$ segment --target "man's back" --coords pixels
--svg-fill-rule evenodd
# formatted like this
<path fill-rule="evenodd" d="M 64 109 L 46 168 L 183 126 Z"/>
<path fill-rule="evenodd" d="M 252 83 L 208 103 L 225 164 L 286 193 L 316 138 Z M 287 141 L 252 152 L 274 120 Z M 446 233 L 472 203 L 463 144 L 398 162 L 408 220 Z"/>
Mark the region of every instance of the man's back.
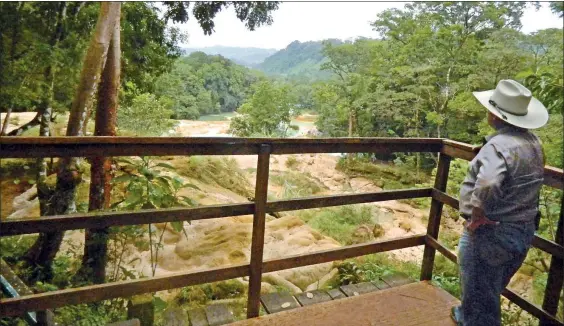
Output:
<path fill-rule="evenodd" d="M 521 221 L 533 221 L 538 209 L 538 194 L 543 181 L 544 164 L 541 144 L 538 138 L 529 131 L 508 127 L 500 130 L 491 137 L 471 163 L 469 172 L 461 187 L 460 202 L 461 214 L 471 216 L 472 204 L 479 202 L 487 217 L 494 221 L 514 222 Z"/>

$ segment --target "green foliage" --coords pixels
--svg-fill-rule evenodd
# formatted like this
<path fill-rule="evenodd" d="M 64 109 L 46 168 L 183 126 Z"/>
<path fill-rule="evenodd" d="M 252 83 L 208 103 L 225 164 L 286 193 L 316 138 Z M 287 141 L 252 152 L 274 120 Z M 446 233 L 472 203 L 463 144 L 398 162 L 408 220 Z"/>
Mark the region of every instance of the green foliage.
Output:
<path fill-rule="evenodd" d="M 156 208 L 164 208 L 180 206 L 192 206 L 196 203 L 191 199 L 185 196 L 179 196 L 178 193 L 182 188 L 189 188 L 200 189 L 191 183 L 186 183 L 180 178 L 176 176 L 172 176 L 163 172 L 177 171 L 174 167 L 166 163 L 155 163 L 148 157 L 142 157 L 137 161 L 131 161 L 124 159 L 119 160 L 127 164 L 123 169 L 124 173 L 112 179 L 112 184 L 124 184 L 124 192 L 122 199 L 115 202 L 112 206 L 118 209 L 128 210 Z"/>
<path fill-rule="evenodd" d="M 62 325 L 92 326 L 103 325 L 118 320 L 125 320 L 126 316 L 126 309 L 123 309 L 125 303 L 123 299 L 117 300 L 107 300 L 94 304 L 84 304 L 68 306 L 65 306 L 56 310 L 55 319 L 56 323 Z"/>
<path fill-rule="evenodd" d="M 299 161 L 297 159 L 294 155 L 290 155 L 285 162 L 285 166 L 290 169 L 294 169 L 299 165 Z"/>
<path fill-rule="evenodd" d="M 220 55 L 233 61 L 238 64 L 248 67 L 253 67 L 261 63 L 268 57 L 276 52 L 276 49 L 269 49 L 249 47 L 241 47 L 219 46 L 210 46 L 212 47 L 196 48 L 184 48 L 184 53 L 188 55 L 194 52 L 204 52 L 210 55 Z"/>
<path fill-rule="evenodd" d="M 182 288 L 175 298 L 176 302 L 181 305 L 187 304 L 193 306 L 204 305 L 213 300 L 217 300 L 237 298 L 244 296 L 247 288 L 243 283 L 237 280 L 229 280 L 225 281 L 205 284 Z"/>
<path fill-rule="evenodd" d="M 554 114 L 558 114 L 562 115 L 564 104 L 564 85 L 561 73 L 560 78 L 549 73 L 545 73 L 541 75 L 530 75 L 525 80 L 525 84 L 542 103 L 546 105 L 550 112 Z"/>
<path fill-rule="evenodd" d="M 16 263 L 18 259 L 24 255 L 37 239 L 37 235 L 21 235 L 17 236 L 0 237 L 0 257 L 8 262 L 12 263 Z"/>
<path fill-rule="evenodd" d="M 152 94 L 145 93 L 137 96 L 133 99 L 130 106 L 122 107 L 118 111 L 118 126 L 120 133 L 131 134 L 137 136 L 159 136 L 174 127 L 175 123 L 170 119 L 172 112 L 163 100 L 158 99 Z"/>
<path fill-rule="evenodd" d="M 386 253 L 376 254 L 368 255 L 346 260 L 345 263 L 350 262 L 352 266 L 356 266 L 354 274 L 358 274 L 360 282 L 376 281 L 382 278 L 381 277 L 398 273 L 406 274 L 409 278 L 414 280 L 419 279 L 420 267 L 419 265 L 411 262 L 404 262 L 390 258 Z"/>
<path fill-rule="evenodd" d="M 373 211 L 371 207 L 367 206 L 341 206 L 341 207 L 302 211 L 298 214 L 304 221 L 314 229 L 325 235 L 330 237 L 345 245 L 353 243 L 353 234 L 360 225 L 366 225 L 373 226 Z"/>
<path fill-rule="evenodd" d="M 259 78 L 255 73 L 220 56 L 209 56 L 201 52 L 194 52 L 189 56 L 177 60 L 172 71 L 163 75 L 156 81 L 155 94 L 161 98 L 170 101 L 174 119 L 196 119 L 201 115 L 223 112 L 232 112 L 242 104 L 252 84 Z"/>
<path fill-rule="evenodd" d="M 338 273 L 339 285 L 343 285 L 354 284 L 361 282 L 362 276 L 362 270 L 352 261 L 348 261 L 341 263 L 338 267 Z"/>
<path fill-rule="evenodd" d="M 398 166 L 392 163 L 388 164 L 384 163 L 376 164 L 365 158 L 357 158 L 351 159 L 340 159 L 336 166 L 337 170 L 341 171 L 351 176 L 362 176 L 371 180 L 375 185 L 384 189 L 398 189 L 411 188 L 420 184 L 424 184 L 428 183 L 432 180 L 431 175 L 422 173 L 418 176 L 416 172 L 411 169 L 407 166 Z"/>
<path fill-rule="evenodd" d="M 280 86 L 268 81 L 264 81 L 257 84 L 254 89 L 254 93 L 237 111 L 242 115 L 232 118 L 229 131 L 237 136 L 246 137 L 253 135 L 263 135 L 269 137 L 277 136 L 280 137 L 287 137 L 289 130 L 293 128 L 290 124 L 291 118 L 295 113 L 295 108 L 296 102 L 291 93 L 289 87 L 285 85 Z"/>
<path fill-rule="evenodd" d="M 68 109 L 75 93 L 82 64 L 82 60 L 99 13 L 99 3 L 61 2 L 39 3 L 18 3 L 2 4 L 0 11 L 0 30 L 5 31 L 0 47 L 0 107 L 5 108 L 11 107 L 16 111 L 31 111 L 46 97 L 52 96 L 51 103 L 55 111 L 64 111 Z M 133 2 L 122 4 L 121 27 L 122 67 L 121 82 L 126 89 L 133 84 L 143 92 L 152 91 L 152 85 L 156 77 L 169 69 L 174 59 L 181 55 L 177 44 L 184 40 L 185 36 L 176 28 L 168 28 L 166 22 L 159 14 L 159 9 L 154 4 L 146 2 Z M 53 88 L 52 94 L 48 94 L 51 84 Z M 46 74 L 48 67 L 52 71 Z"/>
<path fill-rule="evenodd" d="M 240 169 L 235 159 L 227 157 L 199 156 L 190 156 L 192 157 L 179 159 L 175 163 L 177 172 L 181 175 L 201 181 L 208 184 L 216 184 L 235 193 L 245 197 L 253 196 L 252 187 L 244 171 Z"/>

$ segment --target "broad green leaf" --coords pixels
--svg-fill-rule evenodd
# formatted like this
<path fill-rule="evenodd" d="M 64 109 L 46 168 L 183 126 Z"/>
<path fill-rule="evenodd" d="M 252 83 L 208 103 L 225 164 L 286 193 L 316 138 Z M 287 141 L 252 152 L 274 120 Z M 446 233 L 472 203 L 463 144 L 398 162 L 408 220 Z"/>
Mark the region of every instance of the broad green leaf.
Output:
<path fill-rule="evenodd" d="M 134 180 L 134 176 L 133 176 L 129 174 L 123 174 L 123 175 L 113 178 L 111 181 L 112 184 L 122 183 L 129 182 L 133 180 Z"/>
<path fill-rule="evenodd" d="M 197 202 L 190 198 L 185 196 L 181 196 L 179 197 L 181 201 L 182 202 L 183 202 L 190 206 L 197 206 L 198 204 Z"/>
<path fill-rule="evenodd" d="M 134 165 L 136 164 L 132 161 L 124 158 L 117 158 L 116 160 L 117 162 L 126 163 L 130 165 Z"/>
<path fill-rule="evenodd" d="M 123 266 L 119 266 L 122 272 L 126 277 L 126 279 L 136 279 L 135 275 L 130 271 L 124 267 Z"/>
<path fill-rule="evenodd" d="M 196 185 L 189 183 L 184 184 L 181 188 L 192 188 L 198 190 L 202 190 L 197 186 Z"/>
<path fill-rule="evenodd" d="M 163 163 L 161 162 L 156 165 L 157 167 L 161 167 L 166 168 L 171 170 L 175 170 L 177 169 L 173 166 L 167 163 Z"/>

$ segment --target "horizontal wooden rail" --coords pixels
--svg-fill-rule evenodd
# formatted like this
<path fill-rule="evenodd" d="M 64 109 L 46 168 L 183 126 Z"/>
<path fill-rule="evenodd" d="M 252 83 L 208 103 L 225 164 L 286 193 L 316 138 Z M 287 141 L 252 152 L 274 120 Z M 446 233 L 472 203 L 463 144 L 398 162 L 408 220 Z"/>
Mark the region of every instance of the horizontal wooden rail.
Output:
<path fill-rule="evenodd" d="M 134 211 L 104 212 L 52 216 L 4 221 L 0 223 L 0 236 L 4 236 L 80 229 L 170 222 L 183 221 L 189 221 L 252 214 L 254 209 L 254 202 L 219 205 L 208 205 L 199 207 L 189 208 L 151 209 Z M 431 197 L 432 188 L 421 188 L 419 189 L 396 190 L 355 194 L 305 197 L 301 198 L 268 202 L 266 209 L 268 213 L 275 212 L 344 205 L 412 198 Z"/>
<path fill-rule="evenodd" d="M 8 299 L 0 299 L 0 316 L 15 316 L 23 314 L 27 311 L 49 309 L 81 303 L 88 303 L 120 297 L 127 297 L 139 294 L 154 292 L 199 284 L 226 280 L 249 275 L 250 264 L 240 264 L 231 266 L 156 277 L 115 282 L 54 291 Z M 365 244 L 356 245 L 270 260 L 263 262 L 263 272 L 269 272 L 297 267 L 350 258 L 370 254 L 405 248 L 424 244 L 425 235 L 418 235 L 390 240 L 373 242 Z"/>
<path fill-rule="evenodd" d="M 390 190 L 375 192 L 354 194 L 319 196 L 315 196 L 276 201 L 267 202 L 267 212 L 287 211 L 327 207 L 374 202 L 403 199 L 430 197 L 432 192 L 432 188 L 412 188 L 414 189 L 396 190 Z"/>
<path fill-rule="evenodd" d="M 332 249 L 311 253 L 291 256 L 273 260 L 269 260 L 264 262 L 263 272 L 271 272 L 286 269 L 311 265 L 338 260 L 342 260 L 365 255 L 383 252 L 405 248 L 417 246 L 425 244 L 425 235 L 416 235 L 412 236 L 402 237 L 391 240 L 377 241 L 361 244 L 353 245 Z"/>
<path fill-rule="evenodd" d="M 444 139 L 443 142 L 443 148 L 441 149 L 441 153 L 445 154 L 453 158 L 458 158 L 463 159 L 469 161 L 473 159 L 476 155 L 481 147 L 479 146 L 474 146 L 467 144 L 455 141 Z"/>
<path fill-rule="evenodd" d="M 195 271 L 184 273 L 178 273 L 171 275 L 122 281 L 47 292 L 15 298 L 0 300 L 0 316 L 15 316 L 20 315 L 28 311 L 50 309 L 70 305 L 95 302 L 120 297 L 128 297 L 139 294 L 148 293 L 194 285 L 231 279 L 248 275 L 249 269 L 249 264 L 240 264 L 226 267 Z"/>
<path fill-rule="evenodd" d="M 77 229 L 95 228 L 156 223 L 198 220 L 252 214 L 254 205 L 251 201 L 246 203 L 218 205 L 208 205 L 199 207 L 189 208 L 147 209 L 135 211 L 103 212 L 50 216 L 4 221 L 0 223 L 0 236 L 4 236 L 45 232 L 62 231 Z"/>
<path fill-rule="evenodd" d="M 559 258 L 564 258 L 564 246 L 562 246 L 553 241 L 535 235 L 532 242 L 532 246 L 543 251 Z M 432 197 L 453 208 L 459 210 L 459 201 L 455 198 L 440 191 L 436 189 L 432 189 Z"/>
<path fill-rule="evenodd" d="M 328 153 L 367 152 L 439 152 L 442 147 L 442 139 L 436 138 L 349 138 L 287 139 L 265 138 L 179 137 L 98 137 L 0 137 L 0 158 L 72 157 L 107 156 L 152 156 L 175 155 L 241 155 L 258 154 L 260 145 L 269 145 L 272 149 L 271 154 Z"/>
<path fill-rule="evenodd" d="M 544 169 L 544 184 L 548 186 L 562 190 L 564 189 L 564 173 L 562 169 L 554 168 L 556 167 L 546 166 Z"/>
<path fill-rule="evenodd" d="M 548 253 L 553 256 L 562 259 L 564 259 L 564 247 L 560 245 L 553 241 L 540 237 L 537 235 L 535 235 L 532 242 L 532 246 L 547 253 Z"/>
<path fill-rule="evenodd" d="M 448 259 L 456 264 L 458 263 L 456 254 L 451 251 L 443 245 L 437 241 L 438 240 L 428 235 L 426 235 L 425 239 L 425 243 L 441 253 L 444 256 Z"/>
<path fill-rule="evenodd" d="M 549 325 L 564 325 L 564 323 L 546 311 L 541 307 L 537 305 L 532 303 L 512 290 L 506 287 L 502 293 L 507 299 L 515 304 L 532 315 L 540 319 L 543 319 L 549 322 Z"/>
<path fill-rule="evenodd" d="M 352 138 L 306 139 L 234 138 L 139 137 L 0 137 L 0 158 L 74 157 L 107 156 L 217 155 L 259 155 L 261 147 L 268 146 L 270 154 L 333 153 L 348 153 L 361 152 L 374 153 L 411 152 L 439 152 L 449 157 L 472 160 L 481 148 L 451 140 L 434 138 Z M 5 316 L 19 315 L 27 311 L 59 307 L 71 304 L 86 303 L 210 282 L 219 281 L 249 275 L 251 266 L 246 264 L 145 279 L 123 281 L 0 300 L 0 315 Z M 111 212 L 68 215 L 0 222 L 0 236 L 90 228 L 193 220 L 252 214 L 256 208 L 253 202 L 235 204 L 156 210 L 143 210 L 132 212 Z M 435 249 L 456 263 L 456 255 L 438 242 L 436 238 L 427 234 L 384 241 L 379 241 L 270 260 L 258 265 L 264 272 L 268 272 L 350 258 L 368 254 L 422 245 Z M 267 202 L 264 208 L 266 212 L 287 211 L 400 199 L 429 197 L 458 210 L 458 200 L 437 189 L 421 188 L 370 193 L 310 197 Z M 547 321 L 562 324 L 546 311 L 531 303 L 510 290 L 506 290 L 503 294 L 509 299 L 535 316 Z M 563 259 L 564 247 L 560 244 L 535 236 L 532 245 L 558 258 Z M 545 167 L 544 184 L 559 189 L 564 189 L 564 173 L 561 168 Z"/>
<path fill-rule="evenodd" d="M 450 140 L 445 139 L 443 142 L 443 147 L 440 152 L 455 158 L 463 159 L 469 161 L 473 159 L 476 155 L 481 147 L 482 146 L 474 146 Z M 550 166 L 545 166 L 544 171 L 544 184 L 548 186 L 563 190 L 564 188 L 564 170 Z"/>

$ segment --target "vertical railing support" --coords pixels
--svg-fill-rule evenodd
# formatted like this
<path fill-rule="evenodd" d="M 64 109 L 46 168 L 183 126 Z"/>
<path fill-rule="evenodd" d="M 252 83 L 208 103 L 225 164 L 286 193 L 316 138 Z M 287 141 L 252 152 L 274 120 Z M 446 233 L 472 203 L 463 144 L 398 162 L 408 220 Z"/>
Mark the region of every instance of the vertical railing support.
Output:
<path fill-rule="evenodd" d="M 544 310 L 553 315 L 557 315 L 560 294 L 563 289 L 564 281 L 564 260 L 555 256 L 552 256 L 544 295 L 543 304 L 542 306 Z M 564 245 L 564 193 L 561 200 L 561 205 L 560 214 L 555 237 L 555 242 L 560 245 Z M 551 321 L 540 319 L 540 326 L 551 325 Z"/>
<path fill-rule="evenodd" d="M 447 184 L 451 158 L 450 156 L 441 153 L 439 156 L 439 160 L 435 179 L 434 188 L 441 191 L 445 192 Z M 437 239 L 439 231 L 443 205 L 443 203 L 433 198 L 431 205 L 427 231 L 427 235 Z M 426 244 L 424 251 L 422 266 L 420 280 L 431 280 L 434 263 L 435 254 L 436 250 L 430 246 Z"/>
<path fill-rule="evenodd" d="M 271 149 L 270 145 L 263 144 L 260 148 L 257 165 L 257 170 L 255 190 L 255 203 L 253 225 L 251 251 L 250 263 L 248 296 L 247 311 L 247 318 L 253 318 L 259 316 L 260 304 L 260 297 L 262 270 L 264 241 L 266 205 L 268 189 L 269 167 L 269 162 Z"/>

